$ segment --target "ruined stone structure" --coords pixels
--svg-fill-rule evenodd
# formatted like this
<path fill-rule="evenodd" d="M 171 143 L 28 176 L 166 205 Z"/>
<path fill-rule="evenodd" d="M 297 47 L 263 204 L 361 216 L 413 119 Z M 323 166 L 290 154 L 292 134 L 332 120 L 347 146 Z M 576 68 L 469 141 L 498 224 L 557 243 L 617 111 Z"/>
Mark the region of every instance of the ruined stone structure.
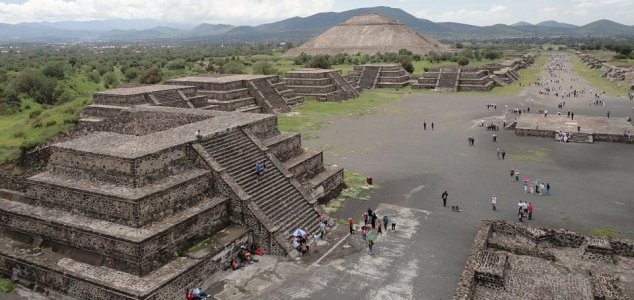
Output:
<path fill-rule="evenodd" d="M 354 66 L 353 70 L 348 73 L 347 80 L 353 85 L 360 89 L 387 88 L 402 88 L 408 85 L 410 78 L 410 74 L 398 64 L 369 64 L 365 65 L 360 65 Z"/>
<path fill-rule="evenodd" d="M 373 55 L 377 53 L 398 53 L 400 49 L 407 49 L 413 53 L 423 55 L 432 51 L 439 52 L 449 52 L 450 48 L 433 38 L 415 32 L 406 26 L 380 14 L 371 13 L 352 17 L 346 21 L 332 28 L 300 46 L 287 51 L 284 55 L 288 57 L 293 57 L 305 53 L 311 55 L 335 55 L 341 53 L 368 55 Z"/>
<path fill-rule="evenodd" d="M 448 67 L 440 68 L 434 68 L 427 71 L 417 80 L 417 83 L 411 85 L 412 88 L 431 89 L 441 92 L 474 91 L 488 91 L 497 86 L 504 86 L 518 80 L 520 75 L 518 70 L 530 66 L 532 59 L 529 55 L 520 59 L 508 60 L 501 64 L 492 64 L 477 68 Z"/>
<path fill-rule="evenodd" d="M 293 90 L 297 95 L 314 97 L 320 101 L 340 101 L 357 97 L 359 94 L 353 86 L 349 82 L 344 79 L 338 70 L 328 69 L 306 68 L 287 72 L 284 79 L 282 80 L 282 84 L 286 84 L 287 88 Z"/>
<path fill-rule="evenodd" d="M 26 193 L 0 190 L 0 273 L 24 285 L 81 299 L 180 299 L 186 288 L 197 286 L 214 271 L 226 266 L 242 245 L 257 244 L 270 254 L 287 255 L 291 249 L 288 237 L 292 229 L 301 228 L 316 233 L 321 210 L 317 203 L 338 194 L 343 186 L 343 169 L 323 166 L 323 152 L 302 149 L 300 135 L 278 132 L 276 115 L 140 105 L 111 112 L 99 122 L 82 123 L 84 136 L 52 145 L 46 171 L 27 179 Z M 155 87 L 188 95 L 190 87 Z M 265 163 L 266 171 L 256 179 L 255 162 Z M 148 98 L 144 95 L 135 97 L 140 104 Z M 198 129 L 202 135 L 198 138 L 195 133 Z"/>
<path fill-rule="evenodd" d="M 582 236 L 571 231 L 546 229 L 518 223 L 484 220 L 478 232 L 454 297 L 455 300 L 482 299 L 550 299 L 554 297 L 564 299 L 634 299 L 634 272 L 630 267 L 634 261 L 634 242 L 629 240 Z"/>
<path fill-rule="evenodd" d="M 577 52 L 582 62 L 587 66 L 594 69 L 601 69 L 603 72 L 602 77 L 614 82 L 631 90 L 634 90 L 634 66 L 630 65 L 616 66 L 608 64 L 605 60 L 601 60 L 587 53 Z"/>
<path fill-rule="evenodd" d="M 169 80 L 166 85 L 152 85 L 115 89 L 94 93 L 93 104 L 87 106 L 82 115 L 82 122 L 97 122 L 119 112 L 123 109 L 137 105 L 146 105 L 211 110 L 234 111 L 240 112 L 271 113 L 286 112 L 290 111 L 289 105 L 295 105 L 303 102 L 303 98 L 295 95 L 294 91 L 285 87 L 279 80 L 278 76 L 252 75 L 219 75 L 215 76 L 193 76 Z"/>

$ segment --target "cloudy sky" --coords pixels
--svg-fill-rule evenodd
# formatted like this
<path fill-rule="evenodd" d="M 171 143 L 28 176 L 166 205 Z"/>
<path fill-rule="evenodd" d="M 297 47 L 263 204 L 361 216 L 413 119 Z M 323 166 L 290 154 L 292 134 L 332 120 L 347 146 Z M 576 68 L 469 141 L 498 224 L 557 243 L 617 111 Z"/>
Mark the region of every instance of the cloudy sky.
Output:
<path fill-rule="evenodd" d="M 284 19 L 295 16 L 308 16 L 319 12 L 332 11 L 342 11 L 362 7 L 378 6 L 382 5 L 400 8 L 418 17 L 436 21 L 449 21 L 480 25 L 490 25 L 498 23 L 510 24 L 520 21 L 527 21 L 533 23 L 553 19 L 563 22 L 581 25 L 600 19 L 609 19 L 629 25 L 634 25 L 634 0 L 441 0 L 255 0 L 0 0 L 0 23 L 12 23 L 45 21 L 149 18 L 164 21 L 194 24 L 204 22 L 243 25 L 255 25 Z"/>

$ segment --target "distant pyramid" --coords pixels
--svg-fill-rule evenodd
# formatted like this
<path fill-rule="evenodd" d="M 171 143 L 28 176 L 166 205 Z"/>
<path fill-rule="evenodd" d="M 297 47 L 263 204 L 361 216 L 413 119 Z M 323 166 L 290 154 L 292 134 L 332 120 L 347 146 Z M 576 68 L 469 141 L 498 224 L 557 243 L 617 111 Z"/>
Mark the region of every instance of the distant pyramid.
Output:
<path fill-rule="evenodd" d="M 333 55 L 340 53 L 356 54 L 356 53 L 373 55 L 379 52 L 384 53 L 391 52 L 395 53 L 402 49 L 407 49 L 416 54 L 425 54 L 431 51 L 442 52 L 449 51 L 449 46 L 443 44 L 433 38 L 417 33 L 401 23 L 397 22 L 386 16 L 374 13 L 370 13 L 353 17 L 318 36 L 298 47 L 288 50 L 284 55 L 289 57 L 298 56 L 303 52 L 310 55 L 324 54 Z"/>

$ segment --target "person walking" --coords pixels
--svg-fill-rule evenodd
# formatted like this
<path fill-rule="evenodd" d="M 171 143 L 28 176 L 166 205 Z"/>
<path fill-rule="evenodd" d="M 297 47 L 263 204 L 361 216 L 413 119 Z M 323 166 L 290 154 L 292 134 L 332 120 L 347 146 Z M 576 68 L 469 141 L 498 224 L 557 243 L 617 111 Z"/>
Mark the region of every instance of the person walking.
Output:
<path fill-rule="evenodd" d="M 392 217 L 391 220 L 391 227 L 393 233 L 396 229 L 396 221 L 394 217 Z"/>
<path fill-rule="evenodd" d="M 516 170 L 512 169 L 510 171 L 510 176 L 509 181 L 513 182 L 514 180 L 515 171 Z"/>
<path fill-rule="evenodd" d="M 503 148 L 501 154 L 502 160 L 506 159 L 505 158 L 505 151 Z"/>
<path fill-rule="evenodd" d="M 349 230 L 351 235 L 354 233 L 354 226 L 353 219 L 351 218 L 348 219 Z"/>
<path fill-rule="evenodd" d="M 388 224 L 389 220 L 387 215 L 384 215 L 382 219 L 383 221 L 384 226 L 383 226 L 387 232 Z"/>
<path fill-rule="evenodd" d="M 491 198 L 491 202 L 492 208 L 495 212 L 496 210 L 496 208 L 497 198 L 495 194 L 493 194 Z"/>
<path fill-rule="evenodd" d="M 262 164 L 258 161 L 255 165 L 255 171 L 256 177 L 259 181 L 259 179 L 261 175 L 263 170 L 262 169 Z"/>
<path fill-rule="evenodd" d="M 427 124 L 425 120 L 423 124 L 424 130 L 426 130 Z"/>
<path fill-rule="evenodd" d="M 448 192 L 446 190 L 442 193 L 441 197 L 443 202 L 443 207 L 446 207 L 447 200 L 448 196 Z"/>
<path fill-rule="evenodd" d="M 374 255 L 373 249 L 374 241 L 370 239 L 368 239 L 368 254 L 370 255 Z"/>
<path fill-rule="evenodd" d="M 377 232 L 378 234 L 382 234 L 382 224 L 381 220 L 377 220 L 376 224 L 377 228 Z"/>
<path fill-rule="evenodd" d="M 373 212 L 372 215 L 371 219 L 371 223 L 372 229 L 375 229 L 376 228 L 376 224 L 377 218 L 376 212 Z"/>
<path fill-rule="evenodd" d="M 431 122 L 431 129 L 433 132 L 434 128 L 434 122 Z"/>
<path fill-rule="evenodd" d="M 501 155 L 501 150 L 498 148 L 496 151 L 496 156 L 498 160 L 500 159 Z"/>
<path fill-rule="evenodd" d="M 546 186 L 546 195 L 548 195 L 549 197 L 550 193 L 550 189 L 551 187 L 549 183 L 547 183 Z"/>
<path fill-rule="evenodd" d="M 527 207 L 528 213 L 528 220 L 532 220 L 532 216 L 533 208 L 532 202 L 531 204 L 530 201 Z"/>
<path fill-rule="evenodd" d="M 497 142 L 497 135 L 498 134 L 494 133 L 492 135 L 493 142 Z"/>

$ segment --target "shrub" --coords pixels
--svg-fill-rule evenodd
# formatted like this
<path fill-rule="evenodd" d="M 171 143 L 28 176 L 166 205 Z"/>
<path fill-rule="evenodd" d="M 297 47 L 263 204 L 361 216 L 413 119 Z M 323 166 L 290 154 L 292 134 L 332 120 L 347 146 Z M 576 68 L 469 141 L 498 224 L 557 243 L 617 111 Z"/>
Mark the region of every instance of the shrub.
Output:
<path fill-rule="evenodd" d="M 407 60 L 403 60 L 401 63 L 401 66 L 410 74 L 414 72 L 414 67 L 411 61 Z"/>
<path fill-rule="evenodd" d="M 32 119 L 40 115 L 43 112 L 40 110 L 35 110 L 33 111 L 29 114 L 29 118 Z"/>
<path fill-rule="evenodd" d="M 175 60 L 174 60 L 167 63 L 165 67 L 170 70 L 174 70 L 185 69 L 186 65 L 186 61 L 184 59 L 180 58 Z"/>
<path fill-rule="evenodd" d="M 117 87 L 119 84 L 119 80 L 117 76 L 112 72 L 108 72 L 104 74 L 103 78 L 104 82 L 108 87 L 113 88 Z"/>
<path fill-rule="evenodd" d="M 33 98 L 37 102 L 41 104 L 52 104 L 56 102 L 54 95 L 55 84 L 55 80 L 46 76 L 40 71 L 32 69 L 21 71 L 13 83 L 16 91 L 20 93 L 24 93 Z"/>
<path fill-rule="evenodd" d="M 42 71 L 44 75 L 52 78 L 59 79 L 59 80 L 64 79 L 65 75 L 65 67 L 63 63 L 59 62 L 51 62 L 47 64 L 46 65 Z"/>
<path fill-rule="evenodd" d="M 55 120 L 49 120 L 51 121 L 46 122 L 45 126 L 48 127 L 49 127 L 53 126 L 57 124 L 57 121 Z"/>
<path fill-rule="evenodd" d="M 469 64 L 470 62 L 469 58 L 464 57 L 460 57 L 457 61 L 458 65 L 463 66 L 465 66 Z"/>
<path fill-rule="evenodd" d="M 314 68 L 326 69 L 330 69 L 332 67 L 331 66 L 328 55 L 315 55 L 317 56 L 313 56 L 309 63 L 308 62 L 307 67 Z"/>
<path fill-rule="evenodd" d="M 273 64 L 267 61 L 256 61 L 258 62 L 254 63 L 252 68 L 253 70 L 253 74 L 269 75 L 276 74 L 277 74 L 278 71 Z"/>
<path fill-rule="evenodd" d="M 221 68 L 221 73 L 230 74 L 244 74 L 245 72 L 245 66 L 240 62 L 236 60 L 231 60 L 231 61 L 224 64 Z"/>
<path fill-rule="evenodd" d="M 139 80 L 140 83 L 147 84 L 155 84 L 159 83 L 162 79 L 162 74 L 160 70 L 157 66 L 153 66 L 146 70 L 141 76 Z"/>
<path fill-rule="evenodd" d="M 125 72 L 124 74 L 125 78 L 129 81 L 131 81 L 135 79 L 139 76 L 139 69 L 135 68 L 128 68 Z"/>
<path fill-rule="evenodd" d="M 87 75 L 88 80 L 95 83 L 99 83 L 101 81 L 101 77 L 98 71 L 96 70 L 90 71 Z"/>

